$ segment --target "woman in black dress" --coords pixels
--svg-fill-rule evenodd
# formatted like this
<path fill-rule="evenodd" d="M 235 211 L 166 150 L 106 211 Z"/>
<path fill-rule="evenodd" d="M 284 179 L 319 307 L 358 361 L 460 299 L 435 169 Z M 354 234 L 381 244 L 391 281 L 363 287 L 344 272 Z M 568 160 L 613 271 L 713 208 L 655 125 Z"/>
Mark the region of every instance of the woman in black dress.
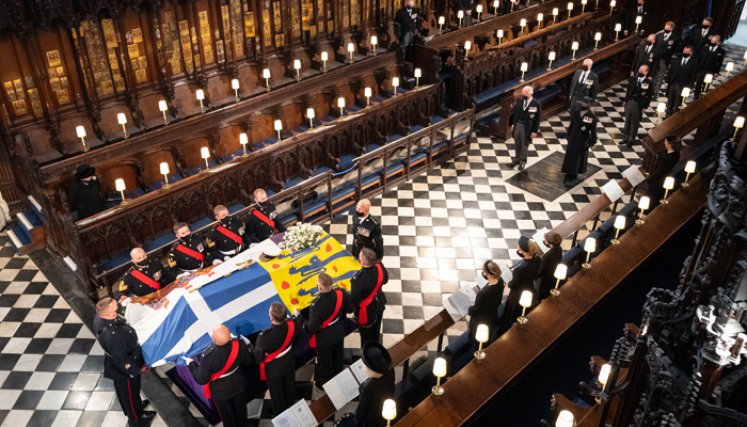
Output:
<path fill-rule="evenodd" d="M 519 303 L 520 297 L 523 291 L 528 290 L 533 292 L 534 288 L 534 281 L 540 271 L 541 265 L 541 260 L 537 244 L 525 236 L 520 236 L 517 254 L 521 257 L 521 261 L 513 268 L 513 277 L 511 281 L 508 285 L 510 292 L 508 296 L 505 310 L 501 319 L 499 331 L 502 333 L 508 330 L 516 319 L 521 313 L 522 309 Z"/>
<path fill-rule="evenodd" d="M 671 174 L 673 169 L 680 159 L 680 153 L 682 146 L 682 141 L 676 134 L 670 134 L 665 137 L 664 144 L 666 151 L 658 156 L 653 170 L 646 179 L 648 186 L 647 194 L 650 199 L 652 209 L 657 206 L 664 193 L 663 185 L 665 178 Z"/>
<path fill-rule="evenodd" d="M 498 309 L 501 303 L 505 284 L 501 277 L 501 271 L 499 266 L 493 261 L 486 261 L 483 266 L 482 276 L 487 280 L 488 284 L 479 291 L 476 297 L 474 305 L 469 308 L 468 314 L 470 315 L 469 328 L 469 336 L 476 351 L 480 344 L 474 339 L 478 324 L 484 324 L 488 326 L 489 336 L 494 337 L 498 323 Z"/>

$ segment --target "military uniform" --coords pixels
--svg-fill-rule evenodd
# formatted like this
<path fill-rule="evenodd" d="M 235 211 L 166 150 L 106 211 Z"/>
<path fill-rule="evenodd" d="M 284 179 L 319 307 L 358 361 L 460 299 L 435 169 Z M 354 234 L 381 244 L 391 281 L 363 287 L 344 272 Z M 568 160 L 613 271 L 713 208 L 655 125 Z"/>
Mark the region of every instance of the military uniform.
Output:
<path fill-rule="evenodd" d="M 355 315 L 361 337 L 361 346 L 370 341 L 379 341 L 380 337 L 382 318 L 386 302 L 386 298 L 382 286 L 388 282 L 388 272 L 380 262 L 373 266 L 364 268 L 357 272 L 351 280 L 351 289 L 350 296 L 352 303 L 355 307 Z"/>
<path fill-rule="evenodd" d="M 630 145 L 637 140 L 637 136 L 643 111 L 648 107 L 652 99 L 655 90 L 652 79 L 649 75 L 641 77 L 637 76 L 629 78 L 627 91 L 624 99 L 625 103 L 624 112 L 625 121 L 624 128 L 622 132 L 622 141 L 619 143 L 626 143 Z"/>
<path fill-rule="evenodd" d="M 193 272 L 201 269 L 206 265 L 207 257 L 207 249 L 202 238 L 195 235 L 191 234 L 183 238 L 178 238 L 168 253 L 168 263 L 174 275 L 181 274 L 185 272 Z"/>
<path fill-rule="evenodd" d="M 174 275 L 170 270 L 163 267 L 159 260 L 152 258 L 148 258 L 143 262 L 138 264 L 134 264 L 125 274 L 122 279 L 115 286 L 113 290 L 116 298 L 123 296 L 144 296 L 152 293 L 158 290 L 163 286 L 167 285 L 174 280 Z"/>
<path fill-rule="evenodd" d="M 244 248 L 244 242 L 245 226 L 243 222 L 233 217 L 227 217 L 217 223 L 209 235 L 206 240 L 210 254 L 216 259 L 223 260 L 227 257 L 231 257 L 241 252 Z"/>
<path fill-rule="evenodd" d="M 143 403 L 140 396 L 141 382 L 141 369 L 145 364 L 135 330 L 129 325 L 123 317 L 119 316 L 111 320 L 95 316 L 93 325 L 98 341 L 105 352 L 104 369 L 104 376 L 113 380 L 116 395 L 123 411 L 132 423 L 141 423 L 144 414 Z"/>
<path fill-rule="evenodd" d="M 351 313 L 353 309 L 348 293 L 343 289 L 334 288 L 331 292 L 319 293 L 310 307 L 309 319 L 305 325 L 305 329 L 312 337 L 310 344 L 312 348 L 316 347 L 317 355 L 317 366 L 318 370 L 315 376 L 316 383 L 320 385 L 332 378 L 344 368 L 343 357 L 345 331 L 344 322 L 347 313 Z"/>
<path fill-rule="evenodd" d="M 297 325 L 295 319 L 290 319 L 281 324 L 273 325 L 259 334 L 254 351 L 256 361 L 260 363 L 260 377 L 264 373 L 270 393 L 274 415 L 279 414 L 296 402 L 295 385 L 295 373 L 296 365 L 293 345 L 300 333 L 300 329 Z M 293 330 L 289 331 L 292 326 Z"/>
<path fill-rule="evenodd" d="M 383 240 L 381 226 L 370 214 L 363 219 L 356 213 L 353 222 L 353 244 L 352 253 L 357 259 L 361 249 L 365 247 L 372 249 L 376 254 L 378 259 L 383 259 Z"/>
<path fill-rule="evenodd" d="M 225 427 L 248 425 L 246 404 L 247 398 L 245 393 L 246 387 L 246 380 L 242 371 L 242 365 L 249 364 L 253 361 L 253 355 L 241 339 L 234 339 L 227 344 L 222 346 L 211 345 L 203 352 L 199 364 L 190 361 L 189 368 L 196 382 L 205 385 L 206 398 L 213 400 Z"/>
<path fill-rule="evenodd" d="M 275 205 L 271 202 L 266 202 L 262 203 L 258 203 L 256 208 L 250 212 L 246 219 L 246 236 L 248 243 L 256 243 L 261 242 L 274 234 L 285 230 L 281 223 L 277 222 L 278 215 Z"/>

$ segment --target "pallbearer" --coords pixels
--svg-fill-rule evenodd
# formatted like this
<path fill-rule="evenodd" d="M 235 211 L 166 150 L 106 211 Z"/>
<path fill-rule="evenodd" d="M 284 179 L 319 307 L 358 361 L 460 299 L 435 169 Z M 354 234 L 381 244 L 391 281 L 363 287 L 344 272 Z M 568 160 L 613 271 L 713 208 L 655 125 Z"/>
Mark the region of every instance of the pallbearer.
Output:
<path fill-rule="evenodd" d="M 261 188 L 257 188 L 254 192 L 254 199 L 257 205 L 249 214 L 246 220 L 247 239 L 249 243 L 258 243 L 279 232 L 285 231 L 283 225 L 277 221 L 278 216 L 275 204 L 269 201 L 265 190 Z"/>
<path fill-rule="evenodd" d="M 356 214 L 353 220 L 353 241 L 352 254 L 358 259 L 360 250 L 365 247 L 374 250 L 378 259 L 383 259 L 383 239 L 380 223 L 370 215 L 371 203 L 369 199 L 361 199 L 356 206 Z"/>
<path fill-rule="evenodd" d="M 269 316 L 272 326 L 259 334 L 254 352 L 255 358 L 260 365 L 260 378 L 267 381 L 273 408 L 275 417 L 296 402 L 295 383 L 295 354 L 293 350 L 293 345 L 299 334 L 299 328 L 294 318 L 287 319 L 287 311 L 283 304 L 276 302 L 272 302 L 269 309 Z"/>
<path fill-rule="evenodd" d="M 168 264 L 175 276 L 182 274 L 196 271 L 201 269 L 209 263 L 207 260 L 207 247 L 204 242 L 202 237 L 192 234 L 188 224 L 182 222 L 178 222 L 174 225 L 173 229 L 177 239 L 168 253 Z"/>
<path fill-rule="evenodd" d="M 363 248 L 360 252 L 359 258 L 363 268 L 351 279 L 351 288 L 350 297 L 355 308 L 355 314 L 361 339 L 361 347 L 370 341 L 380 342 L 381 327 L 386 298 L 382 286 L 388 282 L 388 271 L 377 258 L 375 252 L 368 248 Z"/>
<path fill-rule="evenodd" d="M 146 252 L 141 248 L 135 248 L 130 251 L 131 257 L 132 265 L 113 289 L 114 295 L 119 299 L 125 296 L 143 296 L 160 291 L 161 287 L 167 285 L 175 278 L 170 270 L 164 268 L 160 261 L 155 258 L 149 258 Z"/>
<path fill-rule="evenodd" d="M 227 208 L 223 205 L 217 205 L 214 209 L 215 219 L 218 221 L 214 228 L 207 238 L 208 247 L 212 255 L 217 262 L 230 258 L 241 252 L 244 248 L 244 242 L 245 226 L 243 222 L 230 216 Z"/>

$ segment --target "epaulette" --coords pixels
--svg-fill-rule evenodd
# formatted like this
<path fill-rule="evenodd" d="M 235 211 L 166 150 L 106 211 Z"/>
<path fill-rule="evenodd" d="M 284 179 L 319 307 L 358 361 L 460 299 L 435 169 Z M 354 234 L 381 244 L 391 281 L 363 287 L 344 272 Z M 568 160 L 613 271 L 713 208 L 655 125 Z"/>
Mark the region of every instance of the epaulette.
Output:
<path fill-rule="evenodd" d="M 215 246 L 215 242 L 213 240 L 208 237 L 205 238 L 205 239 L 207 246 L 211 248 Z"/>
<path fill-rule="evenodd" d="M 117 284 L 118 291 L 121 293 L 126 291 L 128 287 L 124 281 L 125 280 L 120 280 Z"/>
<path fill-rule="evenodd" d="M 174 257 L 171 256 L 167 257 L 167 262 L 169 266 L 170 267 L 176 267 L 177 263 L 176 262 L 173 258 Z"/>
<path fill-rule="evenodd" d="M 215 345 L 213 344 L 212 344 L 202 352 L 202 355 L 203 357 L 206 356 L 215 349 Z"/>

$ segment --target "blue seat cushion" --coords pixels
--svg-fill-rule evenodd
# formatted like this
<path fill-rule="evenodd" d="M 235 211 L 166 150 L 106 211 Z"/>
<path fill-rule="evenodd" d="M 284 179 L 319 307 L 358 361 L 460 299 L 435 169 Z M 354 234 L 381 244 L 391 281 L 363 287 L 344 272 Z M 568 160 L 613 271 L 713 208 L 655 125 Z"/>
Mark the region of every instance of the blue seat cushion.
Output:
<path fill-rule="evenodd" d="M 245 207 L 246 206 L 241 203 L 236 203 L 231 205 L 227 208 L 230 214 L 233 214 L 245 208 Z"/>
<path fill-rule="evenodd" d="M 327 173 L 328 172 L 332 172 L 332 169 L 326 166 L 320 166 L 312 171 L 311 176 L 315 176 Z"/>
<path fill-rule="evenodd" d="M 410 132 L 413 133 L 418 131 L 424 128 L 422 125 L 417 124 L 410 127 Z"/>
<path fill-rule="evenodd" d="M 404 170 L 404 164 L 401 162 L 396 162 L 388 165 L 386 169 L 386 175 L 391 175 L 397 173 Z"/>
<path fill-rule="evenodd" d="M 151 240 L 146 240 L 144 243 L 144 251 L 149 252 L 161 247 L 168 245 L 175 240 L 175 236 L 172 232 L 168 232 L 160 235 Z"/>
<path fill-rule="evenodd" d="M 212 223 L 214 219 L 207 217 L 203 217 L 189 225 L 191 231 L 194 232 L 203 228 L 207 226 Z"/>
<path fill-rule="evenodd" d="M 353 166 L 354 162 L 355 156 L 351 154 L 346 154 L 342 156 L 341 156 L 339 160 L 339 170 L 346 170 Z"/>
<path fill-rule="evenodd" d="M 373 144 L 369 144 L 364 148 L 364 152 L 367 153 L 371 152 L 381 147 L 380 145 L 371 143 Z"/>
<path fill-rule="evenodd" d="M 387 137 L 387 142 L 393 142 L 403 138 L 403 136 L 399 134 L 394 134 Z"/>
<path fill-rule="evenodd" d="M 422 151 L 420 151 L 415 154 L 411 156 L 409 161 L 411 164 L 416 163 L 426 158 L 427 154 Z"/>
<path fill-rule="evenodd" d="M 304 178 L 300 177 L 294 177 L 289 179 L 284 183 L 282 188 L 284 189 L 288 189 L 300 184 L 304 181 Z"/>
<path fill-rule="evenodd" d="M 444 120 L 445 118 L 442 116 L 438 115 L 434 115 L 430 120 L 430 124 L 432 125 Z"/>
<path fill-rule="evenodd" d="M 108 271 L 125 265 L 131 262 L 131 258 L 128 252 L 126 251 L 116 255 L 109 260 L 97 266 L 97 270 L 100 272 Z"/>

